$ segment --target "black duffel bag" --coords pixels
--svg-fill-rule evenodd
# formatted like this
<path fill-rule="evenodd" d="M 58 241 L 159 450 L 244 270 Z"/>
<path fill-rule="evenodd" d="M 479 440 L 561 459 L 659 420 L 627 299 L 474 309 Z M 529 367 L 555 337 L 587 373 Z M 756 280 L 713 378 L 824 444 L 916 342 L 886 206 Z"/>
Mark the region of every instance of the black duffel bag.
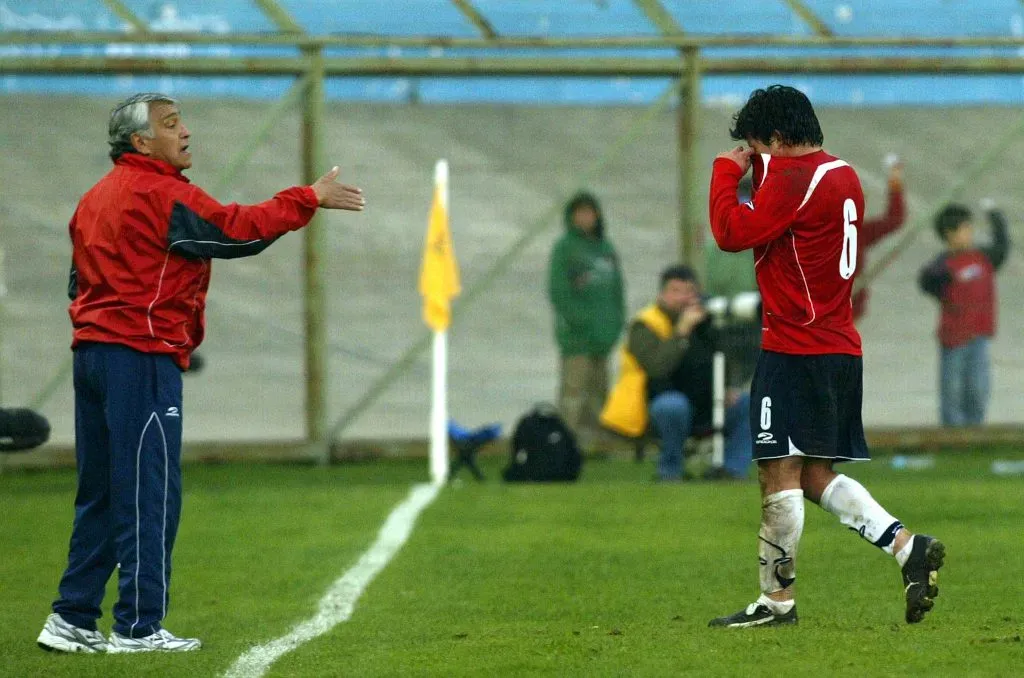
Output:
<path fill-rule="evenodd" d="M 29 409 L 19 408 L 0 408 L 0 452 L 16 452 L 30 450 L 46 442 L 49 438 L 51 429 L 49 423 L 45 417 Z"/>
<path fill-rule="evenodd" d="M 554 407 L 549 405 L 538 405 L 519 420 L 514 430 L 511 442 L 511 456 L 509 464 L 503 471 L 504 480 L 510 482 L 543 482 L 574 481 L 578 479 L 582 463 L 582 457 L 573 434 L 561 418 Z"/>

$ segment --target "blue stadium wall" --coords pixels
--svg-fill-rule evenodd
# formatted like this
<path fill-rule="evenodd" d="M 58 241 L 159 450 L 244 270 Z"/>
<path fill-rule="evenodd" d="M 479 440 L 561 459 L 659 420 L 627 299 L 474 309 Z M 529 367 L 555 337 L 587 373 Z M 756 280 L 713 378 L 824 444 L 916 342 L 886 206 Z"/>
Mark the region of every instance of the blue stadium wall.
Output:
<path fill-rule="evenodd" d="M 666 79 L 634 78 L 332 78 L 325 88 L 331 100 L 383 102 L 627 105 L 650 103 L 666 88 Z M 949 36 L 953 35 L 1024 36 L 1024 5 L 1017 0 L 804 0 L 837 35 Z M 819 105 L 1024 105 L 1024 78 L 1017 76 L 781 76 L 810 94 Z M 263 50 L 209 46 L 168 45 L 146 46 L 108 45 L 68 48 L 3 44 L 3 31 L 119 31 L 126 27 L 100 0 L 0 0 L 0 55 L 108 54 L 150 56 L 289 54 L 289 49 Z M 281 2 L 310 33 L 478 36 L 477 31 L 448 0 L 285 0 Z M 473 0 L 500 35 L 584 36 L 603 35 L 654 35 L 657 31 L 630 0 Z M 290 84 L 288 79 L 103 76 L 70 77 L 24 76 L 0 74 L 0 92 L 116 96 L 141 90 L 162 90 L 181 96 L 215 96 L 266 99 L 279 97 Z M 689 34 L 756 33 L 808 35 L 810 31 L 782 0 L 664 0 L 664 4 Z M 274 27 L 251 0 L 123 0 L 156 31 L 198 31 L 214 33 L 274 31 Z M 705 76 L 702 93 L 705 103 L 734 105 L 755 88 L 780 78 Z M 707 50 L 707 56 L 819 55 L 838 56 L 851 52 L 837 49 Z M 331 55 L 460 55 L 460 50 L 391 49 L 334 49 Z M 900 55 L 1016 55 L 1024 52 L 1016 49 L 902 50 Z M 894 49 L 857 50 L 856 54 L 895 55 Z M 630 54 L 628 50 L 601 50 L 599 54 L 611 56 Z"/>

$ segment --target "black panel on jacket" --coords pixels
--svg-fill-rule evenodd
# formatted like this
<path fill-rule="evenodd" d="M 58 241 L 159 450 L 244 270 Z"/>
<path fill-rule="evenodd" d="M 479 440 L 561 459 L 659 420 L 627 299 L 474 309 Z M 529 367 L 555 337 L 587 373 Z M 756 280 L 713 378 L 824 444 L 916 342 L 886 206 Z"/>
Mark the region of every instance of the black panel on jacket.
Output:
<path fill-rule="evenodd" d="M 216 258 L 227 259 L 245 257 L 258 254 L 271 245 L 277 239 L 244 241 L 234 239 L 226 235 L 214 224 L 204 219 L 189 207 L 180 202 L 175 202 L 172 210 L 168 235 L 169 250 L 188 259 L 207 259 Z"/>
<path fill-rule="evenodd" d="M 70 267 L 67 292 L 69 299 L 73 301 L 77 296 L 78 291 L 77 276 L 77 270 L 73 263 Z"/>

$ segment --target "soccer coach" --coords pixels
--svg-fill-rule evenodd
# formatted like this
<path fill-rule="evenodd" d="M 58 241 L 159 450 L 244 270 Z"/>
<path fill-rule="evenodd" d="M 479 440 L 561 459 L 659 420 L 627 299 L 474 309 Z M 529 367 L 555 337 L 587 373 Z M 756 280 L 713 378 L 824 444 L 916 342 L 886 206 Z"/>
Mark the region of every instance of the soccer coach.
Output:
<path fill-rule="evenodd" d="M 82 197 L 71 220 L 72 262 L 69 287 L 75 400 L 75 432 L 78 484 L 67 568 L 59 584 L 59 595 L 37 641 L 43 649 L 70 652 L 190 651 L 202 646 L 198 639 L 176 637 L 160 625 L 167 611 L 173 549 L 181 508 L 180 453 L 183 415 L 181 374 L 204 335 L 204 310 L 212 259 L 257 255 L 285 233 L 305 227 L 319 208 L 359 211 L 366 205 L 360 189 L 336 183 L 337 167 L 311 185 L 291 187 L 256 205 L 220 204 L 181 173 L 192 165 L 189 137 L 176 99 L 162 94 L 147 93 L 132 96 L 113 109 L 108 124 L 113 169 Z M 117 567 L 119 598 L 113 609 L 113 632 L 108 640 L 97 629 L 105 585 Z"/>

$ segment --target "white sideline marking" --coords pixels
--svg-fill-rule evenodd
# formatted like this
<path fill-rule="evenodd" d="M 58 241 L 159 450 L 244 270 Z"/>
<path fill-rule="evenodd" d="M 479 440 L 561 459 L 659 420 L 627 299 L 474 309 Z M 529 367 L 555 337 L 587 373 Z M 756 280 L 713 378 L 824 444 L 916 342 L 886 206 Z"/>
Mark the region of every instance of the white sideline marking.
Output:
<path fill-rule="evenodd" d="M 414 487 L 404 501 L 394 508 L 381 528 L 374 543 L 349 570 L 333 583 L 319 602 L 317 614 L 295 626 L 289 633 L 268 643 L 252 647 L 240 656 L 226 673 L 224 678 L 257 678 L 263 675 L 278 658 L 305 643 L 329 631 L 338 624 L 347 621 L 352 615 L 356 602 L 370 583 L 398 552 L 407 540 L 419 515 L 437 496 L 440 486 L 432 484 L 421 484 Z"/>

